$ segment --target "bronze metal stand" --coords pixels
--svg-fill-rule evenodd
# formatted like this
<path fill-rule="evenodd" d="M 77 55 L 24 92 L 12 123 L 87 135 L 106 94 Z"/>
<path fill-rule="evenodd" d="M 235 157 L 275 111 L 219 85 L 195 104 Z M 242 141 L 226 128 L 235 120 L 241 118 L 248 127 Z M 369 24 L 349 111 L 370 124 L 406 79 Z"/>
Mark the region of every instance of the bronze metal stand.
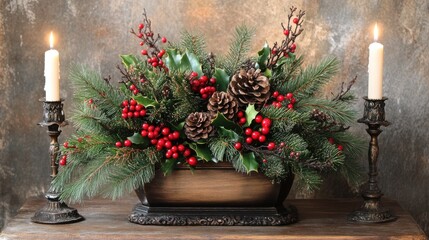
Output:
<path fill-rule="evenodd" d="M 51 169 L 51 181 L 55 178 L 58 172 L 58 162 L 57 162 L 59 150 L 58 137 L 61 132 L 60 127 L 64 126 L 68 124 L 65 120 L 65 116 L 63 110 L 63 105 L 62 100 L 52 102 L 42 99 L 43 105 L 43 121 L 38 124 L 43 127 L 48 127 L 48 134 L 51 138 L 49 150 Z M 51 185 L 48 191 L 45 195 L 45 197 L 48 201 L 46 205 L 43 208 L 39 209 L 31 219 L 32 221 L 37 223 L 52 224 L 67 223 L 76 222 L 84 219 L 77 211 L 76 209 L 68 207 L 65 203 L 59 200 L 60 193 L 54 189 Z"/>
<path fill-rule="evenodd" d="M 361 208 L 351 213 L 348 217 L 348 221 L 367 223 L 379 223 L 393 221 L 398 218 L 392 214 L 390 210 L 383 207 L 380 200 L 383 195 L 377 184 L 377 177 L 378 173 L 377 166 L 377 160 L 379 152 L 379 149 L 377 137 L 383 131 L 379 129 L 382 126 L 387 126 L 391 123 L 385 120 L 385 112 L 384 110 L 386 98 L 379 100 L 375 100 L 364 97 L 365 101 L 364 114 L 363 118 L 359 119 L 358 122 L 366 124 L 368 127 L 367 131 L 371 138 L 369 145 L 368 157 L 369 167 L 369 179 L 366 188 L 363 192 L 362 195 L 364 202 Z"/>

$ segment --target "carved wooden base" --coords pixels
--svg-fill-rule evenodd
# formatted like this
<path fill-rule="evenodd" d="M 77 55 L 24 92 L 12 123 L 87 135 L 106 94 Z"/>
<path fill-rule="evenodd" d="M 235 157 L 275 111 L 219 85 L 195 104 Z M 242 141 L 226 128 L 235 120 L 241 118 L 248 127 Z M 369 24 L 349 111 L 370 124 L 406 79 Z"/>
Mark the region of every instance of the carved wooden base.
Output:
<path fill-rule="evenodd" d="M 143 205 L 140 203 L 135 206 L 132 213 L 129 217 L 129 221 L 135 223 L 143 225 L 177 225 L 181 226 L 190 225 L 219 226 L 269 226 L 286 225 L 298 222 L 298 216 L 296 208 L 292 206 L 285 208 L 283 206 L 277 207 L 151 207 Z"/>

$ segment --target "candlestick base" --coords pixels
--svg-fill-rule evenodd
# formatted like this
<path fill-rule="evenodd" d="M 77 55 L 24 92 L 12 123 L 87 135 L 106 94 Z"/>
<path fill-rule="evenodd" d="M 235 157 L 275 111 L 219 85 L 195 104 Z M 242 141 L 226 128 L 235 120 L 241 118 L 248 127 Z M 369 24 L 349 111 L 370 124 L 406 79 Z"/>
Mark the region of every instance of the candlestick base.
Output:
<path fill-rule="evenodd" d="M 383 207 L 379 206 L 379 202 L 365 202 L 361 208 L 353 212 L 348 216 L 348 220 L 353 222 L 368 223 L 381 223 L 395 221 L 397 218 L 390 210 Z M 373 206 L 375 203 L 377 206 Z"/>
<path fill-rule="evenodd" d="M 37 223 L 50 224 L 54 224 L 71 223 L 80 221 L 85 219 L 78 213 L 76 209 L 68 207 L 65 203 L 59 200 L 59 194 L 54 192 L 48 192 L 45 196 L 48 201 L 45 206 L 38 210 L 35 214 L 31 219 L 31 221 Z"/>

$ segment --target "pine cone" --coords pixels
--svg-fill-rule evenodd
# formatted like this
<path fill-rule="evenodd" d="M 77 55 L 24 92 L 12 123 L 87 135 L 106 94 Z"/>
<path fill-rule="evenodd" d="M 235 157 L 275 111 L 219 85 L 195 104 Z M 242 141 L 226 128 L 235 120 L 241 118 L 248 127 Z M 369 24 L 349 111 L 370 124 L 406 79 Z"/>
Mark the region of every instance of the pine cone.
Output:
<path fill-rule="evenodd" d="M 238 111 L 238 102 L 234 97 L 229 94 L 225 92 L 214 92 L 208 102 L 207 108 L 210 113 L 212 117 L 216 116 L 218 112 L 222 113 L 227 119 L 232 120 L 235 116 Z"/>
<path fill-rule="evenodd" d="M 257 106 L 262 106 L 270 96 L 270 86 L 268 78 L 262 74 L 261 74 L 259 69 L 255 71 L 256 70 L 252 68 L 246 72 L 243 68 L 237 73 L 233 76 L 228 87 L 228 93 L 234 97 L 238 100 L 240 106 L 251 104 L 255 104 Z"/>
<path fill-rule="evenodd" d="M 186 117 L 184 129 L 185 127 L 185 133 L 188 139 L 195 141 L 197 141 L 201 139 L 205 139 L 209 138 L 210 134 L 213 132 L 214 128 L 211 124 L 211 120 L 212 120 L 210 113 L 204 112 L 194 112 L 196 113 L 191 113 L 187 118 Z"/>

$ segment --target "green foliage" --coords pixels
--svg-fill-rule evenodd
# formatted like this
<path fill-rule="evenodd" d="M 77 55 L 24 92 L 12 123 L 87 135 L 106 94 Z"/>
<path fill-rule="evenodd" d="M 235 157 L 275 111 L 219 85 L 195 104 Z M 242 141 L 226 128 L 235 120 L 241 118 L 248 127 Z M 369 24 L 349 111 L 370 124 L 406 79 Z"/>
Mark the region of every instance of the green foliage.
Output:
<path fill-rule="evenodd" d="M 233 75 L 248 58 L 248 54 L 250 50 L 251 46 L 251 40 L 254 34 L 255 30 L 245 25 L 241 25 L 235 29 L 234 38 L 230 46 L 228 53 L 220 63 L 220 67 L 224 69 L 228 76 Z"/>
<path fill-rule="evenodd" d="M 170 141 L 178 148 L 179 144 L 191 151 L 191 155 L 201 161 L 230 162 L 236 170 L 243 173 L 260 172 L 277 183 L 295 174 L 303 190 L 315 190 L 322 182 L 321 174 L 333 170 L 340 172 L 353 185 L 359 184 L 362 176 L 359 166 L 354 160 L 359 156 L 364 148 L 363 142 L 348 131 L 348 125 L 355 122 L 355 113 L 350 106 L 354 98 L 349 92 L 351 84 L 332 99 L 321 98 L 319 93 L 323 86 L 330 81 L 338 69 L 338 61 L 334 58 L 325 58 L 319 64 L 303 68 L 304 59 L 286 51 L 273 57 L 272 49 L 266 43 L 257 56 L 250 56 L 251 38 L 255 31 L 243 25 L 236 28 L 228 53 L 219 59 L 207 53 L 204 38 L 184 31 L 180 43 L 170 43 L 165 55 L 160 54 L 160 48 L 153 39 L 148 42 L 151 56 L 158 56 L 166 66 L 152 66 L 145 56 L 122 55 L 123 70 L 119 88 L 111 84 L 109 79 L 102 79 L 99 74 L 81 66 L 74 66 L 70 75 L 75 93 L 71 119 L 78 132 L 68 140 L 69 147 L 62 149 L 62 154 L 67 155 L 68 163 L 54 180 L 54 187 L 62 191 L 62 199 L 77 201 L 100 194 L 115 199 L 151 181 L 159 167 L 166 176 L 179 164 L 187 165 L 193 170 L 184 154 L 167 159 L 166 145 L 158 146 L 159 140 Z M 293 104 L 290 98 L 282 102 L 282 106 L 274 105 L 275 98 L 267 99 L 266 104 L 256 111 L 254 105 L 240 106 L 241 116 L 229 120 L 220 112 L 210 120 L 213 130 L 207 139 L 193 141 L 187 138 L 183 123 L 192 112 L 207 112 L 208 96 L 203 97 L 204 92 L 193 82 L 203 76 L 216 79 L 217 91 L 227 91 L 229 84 L 229 78 L 244 65 L 260 68 L 264 75 L 269 78 L 271 93 L 278 92 L 284 96 L 288 93 L 293 93 Z M 245 128 L 249 128 L 253 131 L 262 131 L 262 123 L 256 123 L 258 114 L 272 121 L 265 141 L 246 142 Z M 146 115 L 136 118 L 122 117 L 123 101 L 131 99 L 143 105 Z M 141 132 L 143 122 L 159 127 L 155 142 Z M 179 140 L 158 132 L 165 127 L 169 127 L 171 131 L 179 131 Z M 115 142 L 132 141 L 132 147 L 116 147 Z M 276 144 L 274 150 L 267 146 L 271 142 Z M 236 143 L 242 143 L 241 147 L 234 148 Z M 192 72 L 198 73 L 198 77 L 192 76 Z M 241 123 L 239 119 L 244 117 L 246 121 Z"/>

